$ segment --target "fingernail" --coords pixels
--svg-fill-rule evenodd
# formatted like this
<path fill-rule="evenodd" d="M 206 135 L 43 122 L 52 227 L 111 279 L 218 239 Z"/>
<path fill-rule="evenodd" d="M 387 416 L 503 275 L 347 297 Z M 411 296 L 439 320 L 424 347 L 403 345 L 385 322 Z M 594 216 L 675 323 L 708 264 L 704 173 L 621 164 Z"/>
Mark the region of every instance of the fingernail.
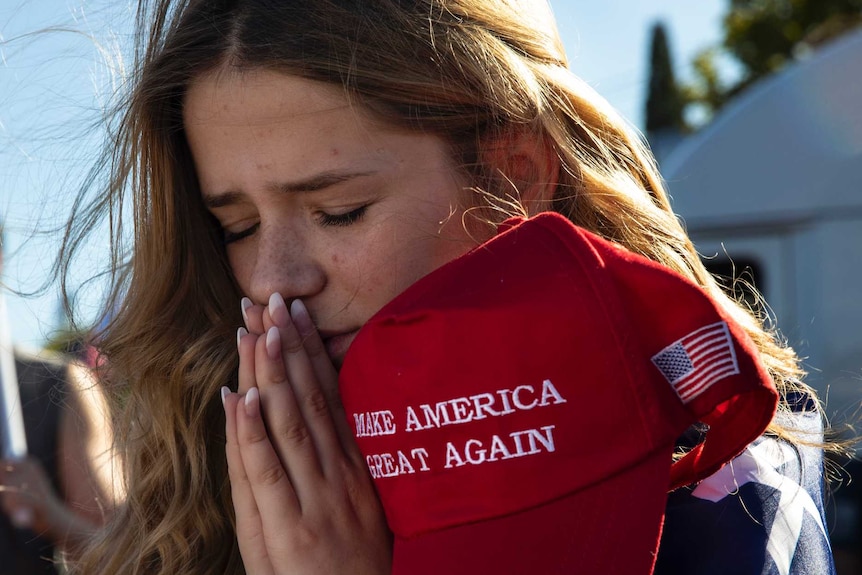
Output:
<path fill-rule="evenodd" d="M 290 308 L 290 313 L 293 320 L 302 335 L 306 335 L 310 333 L 314 330 L 314 327 L 307 309 L 303 302 L 297 298 L 292 301 Z"/>
<path fill-rule="evenodd" d="M 243 297 L 241 300 L 241 310 L 244 321 L 247 327 L 248 323 L 248 319 L 247 312 L 248 308 L 252 307 L 253 303 L 248 297 Z"/>
<path fill-rule="evenodd" d="M 266 349 L 269 357 L 274 360 L 279 358 L 281 343 L 279 329 L 275 326 L 273 326 L 268 329 L 266 336 Z"/>
<path fill-rule="evenodd" d="M 284 299 L 277 291 L 270 296 L 268 307 L 270 316 L 275 324 L 282 326 L 286 326 L 289 315 Z"/>
<path fill-rule="evenodd" d="M 239 327 L 237 331 L 237 347 L 239 351 L 239 349 L 242 337 L 248 334 L 248 331 L 243 327 Z"/>
<path fill-rule="evenodd" d="M 257 415 L 259 411 L 259 393 L 258 388 L 253 387 L 245 394 L 245 406 L 246 414 L 253 417 Z"/>
<path fill-rule="evenodd" d="M 220 392 L 222 402 L 223 406 L 225 405 L 225 401 L 226 397 L 229 393 L 231 393 L 230 389 L 226 386 L 222 386 Z"/>

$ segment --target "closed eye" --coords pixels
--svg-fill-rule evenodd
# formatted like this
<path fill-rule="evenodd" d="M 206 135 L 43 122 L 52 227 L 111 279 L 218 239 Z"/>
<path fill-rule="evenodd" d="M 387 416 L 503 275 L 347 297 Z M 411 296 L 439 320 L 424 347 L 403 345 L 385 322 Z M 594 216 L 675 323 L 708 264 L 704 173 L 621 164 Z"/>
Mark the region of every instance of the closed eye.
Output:
<path fill-rule="evenodd" d="M 254 234 L 261 225 L 257 223 L 238 232 L 231 232 L 227 230 L 223 230 L 223 240 L 225 245 L 241 240 Z"/>
<path fill-rule="evenodd" d="M 318 215 L 318 221 L 320 225 L 325 227 L 332 226 L 345 227 L 356 223 L 363 217 L 366 212 L 369 205 L 367 204 L 342 214 L 331 214 L 324 212 L 320 212 Z"/>

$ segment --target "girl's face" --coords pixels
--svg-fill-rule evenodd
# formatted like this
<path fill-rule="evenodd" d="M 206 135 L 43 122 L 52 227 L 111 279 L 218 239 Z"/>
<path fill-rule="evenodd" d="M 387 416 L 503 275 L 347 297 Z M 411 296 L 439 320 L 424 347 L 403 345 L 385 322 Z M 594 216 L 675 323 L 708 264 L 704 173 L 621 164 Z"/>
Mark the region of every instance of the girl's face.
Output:
<path fill-rule="evenodd" d="M 342 90 L 329 85 L 271 71 L 260 70 L 241 72 L 223 71 L 205 75 L 192 83 L 184 103 L 184 125 L 205 204 L 221 225 L 230 265 L 241 290 L 256 303 L 266 304 L 271 293 L 278 292 L 288 301 L 300 297 L 315 320 L 333 361 L 339 366 L 355 335 L 368 319 L 413 282 L 475 246 L 478 240 L 466 232 L 461 222 L 467 183 L 454 164 L 445 144 L 435 136 L 403 132 L 382 125 L 350 105 Z"/>

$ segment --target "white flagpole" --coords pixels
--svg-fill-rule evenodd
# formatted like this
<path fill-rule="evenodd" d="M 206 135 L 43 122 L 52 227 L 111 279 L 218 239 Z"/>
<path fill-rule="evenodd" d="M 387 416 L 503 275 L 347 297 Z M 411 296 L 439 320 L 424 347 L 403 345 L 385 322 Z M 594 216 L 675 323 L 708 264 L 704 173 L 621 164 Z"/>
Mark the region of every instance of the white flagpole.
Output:
<path fill-rule="evenodd" d="M 0 393 L 0 417 L 2 417 L 2 457 L 9 459 L 21 459 L 27 456 L 27 445 L 13 348 L 9 326 L 5 295 L 0 291 L 0 382 L 2 382 L 2 393 Z"/>

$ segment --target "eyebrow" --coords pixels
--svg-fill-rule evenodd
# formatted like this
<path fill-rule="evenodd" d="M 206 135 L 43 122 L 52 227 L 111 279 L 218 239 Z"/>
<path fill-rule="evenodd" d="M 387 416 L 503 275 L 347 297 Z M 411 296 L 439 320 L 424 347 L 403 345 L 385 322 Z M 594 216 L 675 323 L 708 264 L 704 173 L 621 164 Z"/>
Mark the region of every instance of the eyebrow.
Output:
<path fill-rule="evenodd" d="M 377 171 L 365 171 L 334 170 L 323 172 L 302 180 L 291 182 L 273 182 L 266 185 L 268 191 L 290 194 L 315 192 L 350 180 L 375 174 Z M 208 209 L 215 209 L 235 204 L 239 202 L 243 196 L 242 191 L 230 190 L 224 192 L 204 195 L 204 203 Z"/>

